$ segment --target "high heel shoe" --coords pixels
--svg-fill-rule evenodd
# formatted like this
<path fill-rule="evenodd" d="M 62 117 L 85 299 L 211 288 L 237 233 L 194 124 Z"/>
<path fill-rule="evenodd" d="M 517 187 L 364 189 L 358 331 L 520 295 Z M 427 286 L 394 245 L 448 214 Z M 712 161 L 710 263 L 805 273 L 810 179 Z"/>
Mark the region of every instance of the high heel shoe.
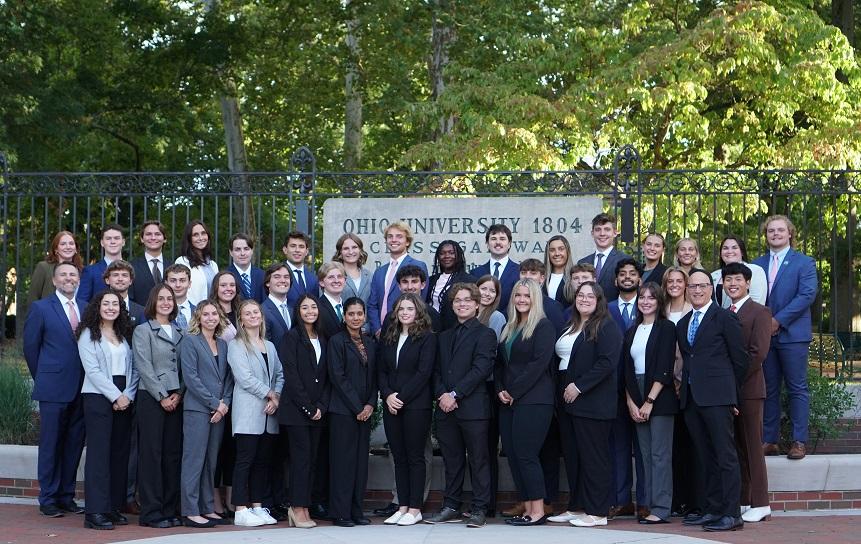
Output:
<path fill-rule="evenodd" d="M 307 528 L 312 528 L 317 526 L 316 522 L 312 520 L 307 521 L 303 521 L 297 520 L 294 512 L 291 506 L 287 511 L 288 515 L 288 527 Z"/>

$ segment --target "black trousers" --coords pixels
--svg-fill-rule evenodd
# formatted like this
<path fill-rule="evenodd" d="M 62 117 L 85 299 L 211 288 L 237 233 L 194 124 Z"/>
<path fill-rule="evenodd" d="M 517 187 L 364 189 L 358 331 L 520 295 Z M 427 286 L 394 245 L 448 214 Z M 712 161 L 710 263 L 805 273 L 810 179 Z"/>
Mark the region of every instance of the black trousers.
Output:
<path fill-rule="evenodd" d="M 496 400 L 497 396 L 495 389 L 495 384 L 493 379 L 485 382 L 489 397 L 491 400 L 491 413 L 488 422 L 487 442 L 488 458 L 488 463 L 490 471 L 490 498 L 487 510 L 496 512 L 496 497 L 498 488 L 499 456 L 499 445 L 500 441 L 499 428 L 499 404 Z"/>
<path fill-rule="evenodd" d="M 613 425 L 613 420 L 599 420 L 573 416 L 572 425 L 574 433 L 573 440 L 576 448 L 578 467 L 577 471 L 578 479 L 577 496 L 582 503 L 584 511 L 589 515 L 607 517 L 610 505 L 612 481 L 610 452 L 608 447 L 610 431 Z"/>
<path fill-rule="evenodd" d="M 114 411 L 112 402 L 101 394 L 85 393 L 82 396 L 83 402 L 87 452 L 85 464 L 85 509 L 87 514 L 117 512 L 124 506 L 126 498 L 127 475 L 131 429 L 131 413 L 129 409 L 122 411 Z M 114 382 L 121 391 L 125 389 L 125 376 L 114 376 Z"/>
<path fill-rule="evenodd" d="M 582 508 L 582 501 L 579 496 L 579 456 L 577 448 L 575 428 L 574 425 L 574 417 L 560 408 L 556 410 L 557 415 L 562 453 L 565 461 L 566 473 L 566 477 L 569 489 L 569 497 L 567 510 L 573 512 Z"/>
<path fill-rule="evenodd" d="M 271 470 L 271 497 L 268 496 L 264 504 L 268 506 L 274 506 L 289 504 L 289 495 L 287 487 L 287 481 L 289 453 L 289 440 L 287 427 L 281 424 L 280 432 L 275 439 L 275 446 Z"/>
<path fill-rule="evenodd" d="M 675 415 L 672 458 L 673 458 L 673 512 L 688 512 L 692 510 L 702 511 L 705 493 L 704 484 L 705 479 L 704 470 L 700 462 L 690 436 L 683 411 Z"/>
<path fill-rule="evenodd" d="M 290 504 L 295 507 L 308 507 L 311 503 L 311 495 L 318 455 L 318 451 L 321 438 L 322 426 L 292 426 L 286 426 L 288 433 L 290 489 Z"/>
<path fill-rule="evenodd" d="M 690 393 L 684 412 L 686 422 L 700 462 L 705 470 L 705 492 L 703 509 L 705 513 L 721 516 L 740 517 L 740 507 L 741 477 L 734 436 L 733 414 L 730 406 L 715 406 L 705 407 L 699 406 Z"/>
<path fill-rule="evenodd" d="M 395 464 L 395 478 L 400 506 L 407 506 L 411 508 L 421 508 L 423 504 L 423 494 L 427 469 L 424 457 L 424 451 L 431 424 L 431 409 L 417 409 L 413 410 L 402 410 L 395 416 L 386 410 L 383 415 L 383 419 L 390 450 Z"/>
<path fill-rule="evenodd" d="M 473 497 L 471 510 L 485 512 L 488 508 L 491 498 L 490 468 L 487 461 L 487 420 L 460 420 L 453 414 L 445 414 L 438 410 L 436 424 L 436 433 L 445 466 L 445 486 L 443 506 L 457 510 L 461 509 L 464 477 L 468 459 Z"/>
<path fill-rule="evenodd" d="M 236 460 L 236 447 L 234 437 L 232 431 L 232 413 L 228 411 L 228 414 L 223 418 L 225 430 L 223 434 L 215 471 L 215 487 L 229 487 L 233 485 L 233 473 Z"/>
<path fill-rule="evenodd" d="M 312 487 L 311 499 L 313 504 L 328 505 L 329 480 L 330 476 L 330 465 L 326 462 L 318 462 L 315 466 L 315 472 Z M 327 416 L 323 421 L 319 443 L 319 449 L 317 455 L 317 459 L 328 460 L 329 456 L 329 438 L 330 434 L 329 421 Z"/>
<path fill-rule="evenodd" d="M 539 455 L 545 482 L 545 494 L 544 503 L 550 505 L 558 499 L 559 495 L 559 490 L 560 472 L 561 464 L 560 459 L 562 455 L 559 424 L 557 417 L 554 411 L 547 434 Z"/>
<path fill-rule="evenodd" d="M 550 404 L 542 405 L 519 405 L 515 402 L 513 407 L 506 405 L 500 406 L 500 432 L 512 475 L 521 500 L 526 501 L 546 499 L 546 492 L 543 472 L 539 457 L 540 451 L 545 440 L 553 414 L 554 406 Z"/>
<path fill-rule="evenodd" d="M 249 506 L 253 503 L 261 503 L 268 493 L 270 468 L 275 436 L 265 432 L 259 435 L 245 434 L 234 434 L 236 449 L 236 461 L 233 473 L 233 504 L 239 506 L 243 505 Z"/>
<path fill-rule="evenodd" d="M 371 426 L 370 421 L 360 422 L 353 416 L 329 413 L 329 436 L 330 436 L 328 465 L 330 470 L 329 505 L 329 514 L 335 518 L 357 519 L 363 516 L 362 505 L 367 483 Z"/>
<path fill-rule="evenodd" d="M 140 520 L 146 522 L 154 521 L 178 515 L 180 503 L 180 470 L 182 462 L 182 429 L 183 411 L 181 406 L 171 412 L 165 411 L 158 402 L 146 391 L 139 391 L 136 404 L 139 438 L 139 461 L 138 465 L 140 505 Z"/>

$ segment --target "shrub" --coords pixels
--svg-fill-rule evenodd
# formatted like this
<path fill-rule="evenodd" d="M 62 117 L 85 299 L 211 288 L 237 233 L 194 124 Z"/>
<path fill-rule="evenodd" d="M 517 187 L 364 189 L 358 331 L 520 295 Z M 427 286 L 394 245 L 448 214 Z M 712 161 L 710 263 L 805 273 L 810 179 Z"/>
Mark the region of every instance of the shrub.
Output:
<path fill-rule="evenodd" d="M 814 453 L 821 440 L 836 438 L 841 430 L 837 421 L 843 417 L 845 412 L 853 407 L 855 402 L 853 394 L 848 390 L 844 379 L 821 376 L 817 367 L 808 367 L 807 375 L 810 398 L 809 431 L 808 451 Z M 784 387 L 781 396 L 781 401 L 783 413 L 781 420 L 781 443 L 788 446 L 792 440 L 792 426 L 789 417 L 789 400 Z"/>
<path fill-rule="evenodd" d="M 0 365 L 0 443 L 7 444 L 27 444 L 32 440 L 34 431 L 33 418 L 34 403 L 31 399 L 31 387 L 28 380 L 24 378 L 18 370 L 10 365 Z"/>

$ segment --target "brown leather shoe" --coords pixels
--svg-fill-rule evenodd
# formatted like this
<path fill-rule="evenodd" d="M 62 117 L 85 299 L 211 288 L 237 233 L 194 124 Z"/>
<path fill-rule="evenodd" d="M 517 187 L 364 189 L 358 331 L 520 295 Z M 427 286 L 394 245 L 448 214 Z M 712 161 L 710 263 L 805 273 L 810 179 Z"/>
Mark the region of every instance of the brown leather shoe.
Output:
<path fill-rule="evenodd" d="M 634 503 L 629 503 L 621 506 L 612 506 L 609 510 L 607 518 L 610 520 L 620 516 L 633 516 L 635 512 Z"/>
<path fill-rule="evenodd" d="M 773 443 L 763 443 L 762 448 L 763 446 L 763 456 L 776 456 L 780 454 L 779 449 L 777 444 Z"/>
<path fill-rule="evenodd" d="M 637 510 L 637 516 L 638 520 L 644 519 L 650 515 L 650 509 L 647 507 L 638 505 Z"/>
<path fill-rule="evenodd" d="M 511 508 L 502 512 L 503 517 L 511 517 L 522 516 L 525 512 L 525 504 L 526 503 L 522 502 L 517 503 Z"/>
<path fill-rule="evenodd" d="M 793 460 L 798 460 L 803 459 L 806 455 L 806 447 L 804 443 L 798 441 L 794 441 L 788 453 L 787 458 Z"/>
<path fill-rule="evenodd" d="M 138 515 L 140 514 L 140 509 L 139 505 L 136 500 L 132 500 L 125 505 L 120 511 L 125 514 Z"/>

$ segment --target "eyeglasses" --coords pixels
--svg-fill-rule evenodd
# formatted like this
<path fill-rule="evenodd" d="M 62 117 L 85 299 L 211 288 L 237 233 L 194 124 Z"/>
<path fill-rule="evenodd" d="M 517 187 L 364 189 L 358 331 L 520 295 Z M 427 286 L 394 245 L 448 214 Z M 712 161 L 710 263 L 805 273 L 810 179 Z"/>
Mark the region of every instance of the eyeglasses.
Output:
<path fill-rule="evenodd" d="M 576 296 L 576 300 L 580 300 L 584 301 L 591 300 L 596 300 L 597 298 L 595 294 L 579 294 Z"/>
<path fill-rule="evenodd" d="M 693 291 L 704 290 L 711 287 L 711 283 L 701 283 L 699 284 L 688 284 L 687 288 Z"/>

